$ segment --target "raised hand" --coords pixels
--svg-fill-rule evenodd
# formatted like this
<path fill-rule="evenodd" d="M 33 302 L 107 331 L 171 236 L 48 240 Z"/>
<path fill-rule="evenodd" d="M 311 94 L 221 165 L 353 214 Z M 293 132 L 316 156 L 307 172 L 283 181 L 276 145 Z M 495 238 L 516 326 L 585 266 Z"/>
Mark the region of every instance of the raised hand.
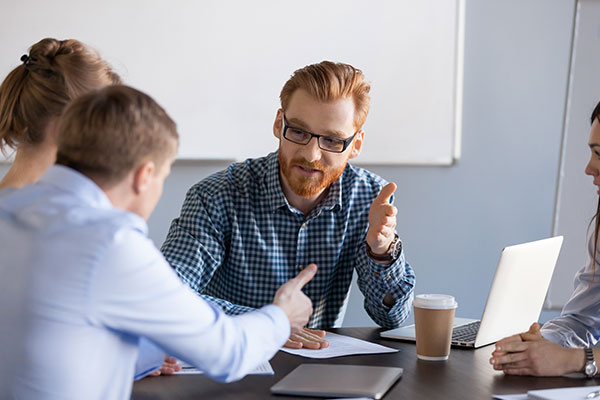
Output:
<path fill-rule="evenodd" d="M 369 228 L 366 236 L 366 240 L 373 253 L 380 255 L 386 254 L 395 236 L 396 218 L 397 208 L 390 203 L 390 199 L 397 187 L 395 183 L 389 183 L 382 188 L 379 194 L 374 200 L 370 208 L 369 215 Z"/>

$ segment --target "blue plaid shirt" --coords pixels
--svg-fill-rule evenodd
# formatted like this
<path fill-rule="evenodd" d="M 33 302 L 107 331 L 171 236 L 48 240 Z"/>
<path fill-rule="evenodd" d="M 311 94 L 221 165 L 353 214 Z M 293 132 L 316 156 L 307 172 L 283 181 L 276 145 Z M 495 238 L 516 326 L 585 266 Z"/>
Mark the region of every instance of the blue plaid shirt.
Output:
<path fill-rule="evenodd" d="M 332 184 L 326 198 L 306 216 L 288 203 L 281 189 L 277 153 L 273 152 L 265 157 L 234 164 L 194 185 L 188 192 L 179 217 L 173 221 L 162 251 L 173 268 L 190 287 L 205 298 L 219 305 L 229 314 L 238 314 L 271 303 L 276 290 L 299 272 L 300 267 L 314 262 L 318 267 L 317 275 L 305 286 L 304 292 L 313 302 L 314 312 L 307 326 L 311 328 L 331 328 L 341 313 L 350 288 L 353 270 L 357 270 L 359 287 L 365 297 L 365 309 L 376 323 L 387 328 L 397 327 L 410 313 L 415 277 L 403 254 L 390 267 L 371 261 L 366 252 L 365 238 L 368 227 L 369 208 L 385 183 L 383 179 L 363 169 L 348 165 L 340 178 Z M 385 306 L 382 299 L 389 292 L 396 302 L 392 308 Z"/>

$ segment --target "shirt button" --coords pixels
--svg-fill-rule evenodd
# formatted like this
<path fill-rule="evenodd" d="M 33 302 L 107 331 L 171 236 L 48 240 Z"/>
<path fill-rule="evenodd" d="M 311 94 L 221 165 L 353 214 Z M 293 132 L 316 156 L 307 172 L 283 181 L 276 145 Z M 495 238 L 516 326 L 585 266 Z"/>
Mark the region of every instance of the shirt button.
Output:
<path fill-rule="evenodd" d="M 387 275 L 385 279 L 387 281 L 389 281 L 391 279 L 391 275 Z"/>
<path fill-rule="evenodd" d="M 305 223 L 303 223 L 301 227 L 301 229 L 305 229 L 307 224 Z"/>
<path fill-rule="evenodd" d="M 378 272 L 374 272 L 374 276 L 375 278 L 379 278 L 379 273 Z"/>
<path fill-rule="evenodd" d="M 302 266 L 304 265 L 298 265 L 298 269 L 301 271 L 302 271 L 304 267 Z"/>

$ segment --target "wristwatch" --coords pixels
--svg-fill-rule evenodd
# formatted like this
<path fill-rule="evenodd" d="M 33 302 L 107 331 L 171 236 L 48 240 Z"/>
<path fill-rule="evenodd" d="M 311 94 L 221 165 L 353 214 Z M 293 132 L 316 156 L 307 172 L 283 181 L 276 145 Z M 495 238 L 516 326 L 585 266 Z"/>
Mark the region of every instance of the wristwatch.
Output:
<path fill-rule="evenodd" d="M 397 234 L 396 234 L 388 249 L 386 253 L 382 255 L 378 255 L 373 253 L 368 243 L 366 243 L 366 247 L 368 256 L 375 261 L 378 262 L 390 263 L 396 261 L 400 255 L 402 251 L 402 242 L 399 238 Z"/>
<path fill-rule="evenodd" d="M 598 372 L 598 368 L 595 361 L 594 360 L 594 356 L 592 348 L 588 347 L 584 349 L 586 358 L 586 363 L 584 368 L 584 372 L 587 378 L 591 378 L 595 376 Z"/>

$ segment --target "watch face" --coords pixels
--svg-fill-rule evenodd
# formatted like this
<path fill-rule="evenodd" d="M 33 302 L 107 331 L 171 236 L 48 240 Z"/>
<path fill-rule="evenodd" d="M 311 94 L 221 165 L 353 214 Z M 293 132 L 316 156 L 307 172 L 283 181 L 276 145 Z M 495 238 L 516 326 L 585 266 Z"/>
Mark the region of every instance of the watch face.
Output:
<path fill-rule="evenodd" d="M 585 367 L 584 371 L 586 376 L 590 377 L 595 376 L 597 372 L 597 368 L 594 362 L 588 362 L 585 366 Z"/>

